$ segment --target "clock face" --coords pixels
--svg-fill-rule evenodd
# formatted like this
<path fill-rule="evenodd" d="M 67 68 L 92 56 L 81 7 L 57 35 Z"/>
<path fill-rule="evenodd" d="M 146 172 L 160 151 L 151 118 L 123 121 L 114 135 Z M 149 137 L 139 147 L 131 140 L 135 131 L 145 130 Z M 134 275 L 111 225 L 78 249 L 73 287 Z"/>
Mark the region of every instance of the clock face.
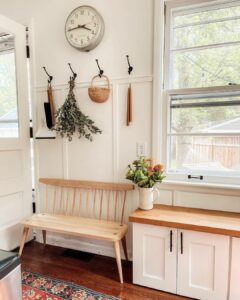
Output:
<path fill-rule="evenodd" d="M 93 49 L 101 42 L 104 32 L 104 23 L 103 19 L 99 13 L 92 7 L 88 6 L 80 6 L 71 12 L 67 19 L 65 27 L 65 31 L 66 37 L 68 41 L 73 47 L 77 48 L 82 51 L 88 51 Z"/>

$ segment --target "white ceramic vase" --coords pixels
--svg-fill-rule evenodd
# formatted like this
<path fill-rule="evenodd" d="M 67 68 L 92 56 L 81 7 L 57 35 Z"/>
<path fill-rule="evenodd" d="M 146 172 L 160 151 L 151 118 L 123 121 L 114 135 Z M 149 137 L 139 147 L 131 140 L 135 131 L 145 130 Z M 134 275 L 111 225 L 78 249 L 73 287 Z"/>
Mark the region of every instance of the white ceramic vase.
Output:
<path fill-rule="evenodd" d="M 157 188 L 139 188 L 139 208 L 143 210 L 151 210 L 153 208 L 154 196 L 154 192 L 158 192 L 157 193 L 159 196 L 159 192 Z"/>

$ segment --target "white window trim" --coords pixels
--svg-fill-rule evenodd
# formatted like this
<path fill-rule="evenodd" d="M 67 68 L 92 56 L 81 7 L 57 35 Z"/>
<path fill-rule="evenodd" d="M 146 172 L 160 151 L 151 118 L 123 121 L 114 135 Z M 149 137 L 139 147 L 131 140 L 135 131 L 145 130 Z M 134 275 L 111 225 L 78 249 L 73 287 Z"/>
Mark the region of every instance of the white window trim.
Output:
<path fill-rule="evenodd" d="M 169 63 L 169 57 L 166 57 L 165 53 L 169 53 L 168 48 L 170 44 L 169 35 L 166 34 L 166 28 L 170 28 L 169 24 L 165 24 L 165 15 L 170 12 L 172 8 L 186 6 L 190 5 L 198 7 L 199 5 L 205 3 L 220 4 L 225 0 L 177 0 L 154 0 L 154 29 L 153 82 L 153 97 L 152 146 L 152 157 L 154 163 L 161 162 L 166 166 L 168 158 L 167 149 L 168 138 L 167 137 L 169 122 L 168 123 L 169 110 L 168 99 L 170 95 L 183 94 L 193 94 L 201 92 L 205 92 L 240 91 L 240 85 L 236 85 L 212 87 L 198 89 L 198 88 L 170 90 L 166 91 L 164 87 L 168 87 L 168 81 L 169 75 L 166 67 Z M 178 174 L 166 173 L 166 177 L 165 182 L 181 184 L 194 186 L 197 185 L 216 187 L 220 186 L 240 188 L 240 177 L 212 176 L 204 176 L 204 181 L 189 179 L 183 174 Z M 237 1 L 229 1 L 229 5 L 231 3 Z"/>

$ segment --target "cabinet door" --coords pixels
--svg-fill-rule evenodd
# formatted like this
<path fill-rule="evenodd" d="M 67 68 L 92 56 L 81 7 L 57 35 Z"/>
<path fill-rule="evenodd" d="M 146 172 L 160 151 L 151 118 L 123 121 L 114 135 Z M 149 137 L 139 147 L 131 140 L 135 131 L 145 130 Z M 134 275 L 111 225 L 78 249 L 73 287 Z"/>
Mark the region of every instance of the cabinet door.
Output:
<path fill-rule="evenodd" d="M 175 229 L 149 225 L 133 223 L 133 282 L 145 286 L 173 293 L 176 293 L 176 269 L 177 247 L 177 230 Z"/>
<path fill-rule="evenodd" d="M 230 238 L 226 236 L 204 233 L 201 232 L 178 230 L 178 241 L 179 246 L 178 253 L 178 269 L 177 292 L 178 294 L 202 300 L 226 300 L 227 298 L 229 264 L 229 246 Z"/>
<path fill-rule="evenodd" d="M 239 300 L 240 298 L 240 238 L 232 238 L 232 254 L 231 265 L 230 284 L 230 293 L 229 300 Z"/>

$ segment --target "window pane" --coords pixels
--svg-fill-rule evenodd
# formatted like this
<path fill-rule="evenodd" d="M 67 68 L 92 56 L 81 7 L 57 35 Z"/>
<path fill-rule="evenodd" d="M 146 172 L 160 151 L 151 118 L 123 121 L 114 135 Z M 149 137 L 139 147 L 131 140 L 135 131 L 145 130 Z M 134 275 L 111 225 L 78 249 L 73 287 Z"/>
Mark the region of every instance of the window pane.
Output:
<path fill-rule="evenodd" d="M 177 49 L 202 46 L 214 44 L 224 43 L 231 42 L 236 42 L 240 41 L 240 19 L 235 20 L 231 20 L 219 22 L 211 23 L 200 25 L 190 26 L 179 28 L 174 29 L 173 33 L 174 35 L 174 41 L 173 48 Z"/>
<path fill-rule="evenodd" d="M 236 62 L 240 61 L 240 2 L 227 2 L 221 5 L 217 5 L 209 4 L 195 9 L 187 7 L 181 10 L 173 10 L 172 21 L 170 52 L 170 89 L 220 86 L 224 86 L 230 84 L 240 84 L 240 71 Z"/>
<path fill-rule="evenodd" d="M 233 95 L 218 98 L 213 96 L 214 97 L 202 97 L 196 98 L 190 97 L 181 99 L 180 95 L 177 99 L 172 98 L 171 103 L 171 133 L 219 133 L 240 132 L 240 95 Z"/>
<path fill-rule="evenodd" d="M 231 172 L 235 175 L 240 175 L 240 136 L 174 136 L 170 138 L 171 140 L 171 149 L 169 165 L 169 172 L 179 172 L 189 174 L 209 175 L 212 172 L 217 172 L 218 176 L 222 172 L 229 173 Z"/>
<path fill-rule="evenodd" d="M 10 51 L 6 51 L 0 52 L 0 138 L 7 137 L 18 137 L 18 118 L 17 105 L 16 82 L 15 57 L 14 50 Z"/>
<path fill-rule="evenodd" d="M 207 21 L 212 21 L 221 19 L 225 18 L 240 17 L 240 5 L 236 6 L 236 5 L 231 7 L 221 8 L 215 9 L 209 5 L 208 7 L 204 8 L 203 8 L 201 12 L 191 13 L 191 11 L 187 12 L 185 9 L 182 13 L 180 11 L 179 15 L 174 16 L 174 26 L 183 26 L 187 24 L 198 23 L 198 22 Z"/>
<path fill-rule="evenodd" d="M 232 84 L 240 84 L 240 64 L 236 63 L 240 61 L 240 45 L 236 45 L 234 46 L 222 47 L 199 50 L 174 53 L 171 54 L 172 66 L 171 76 L 172 80 L 172 88 L 189 88 L 198 87 L 221 86 Z"/>

